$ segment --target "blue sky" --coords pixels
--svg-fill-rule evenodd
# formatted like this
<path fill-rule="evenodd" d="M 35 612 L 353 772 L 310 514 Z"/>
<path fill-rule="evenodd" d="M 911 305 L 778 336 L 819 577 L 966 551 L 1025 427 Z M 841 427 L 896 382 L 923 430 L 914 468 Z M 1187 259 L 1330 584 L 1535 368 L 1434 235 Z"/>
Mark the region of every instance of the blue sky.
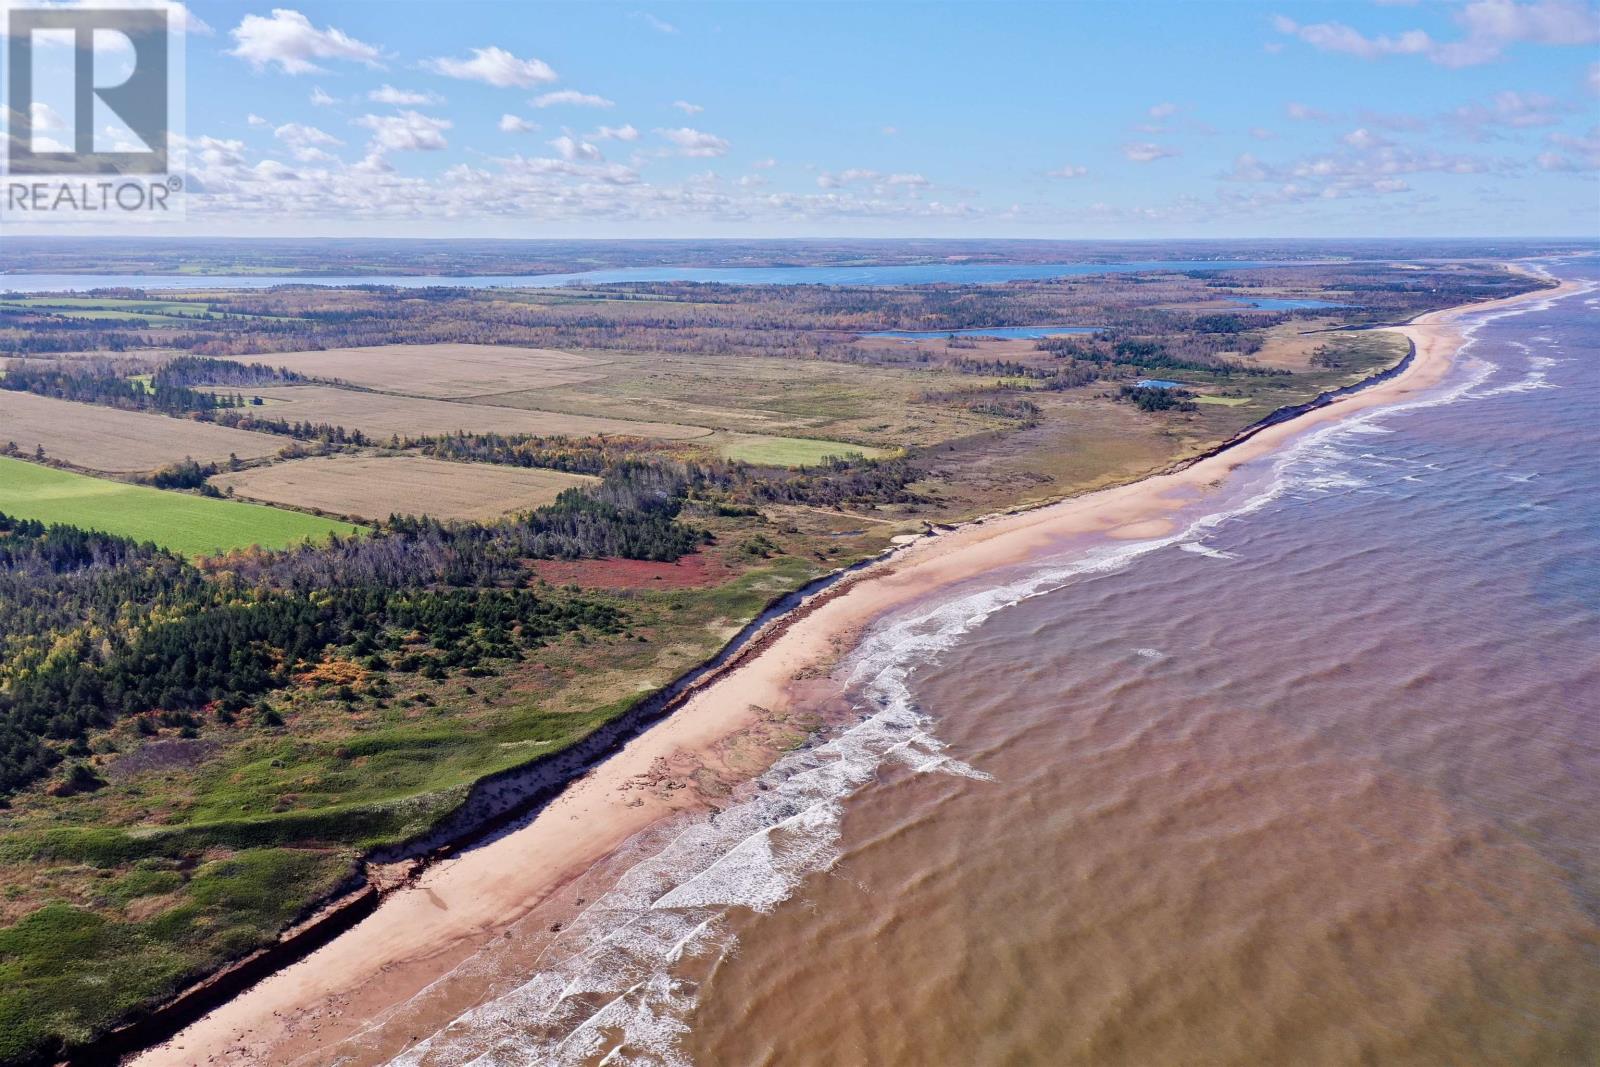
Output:
<path fill-rule="evenodd" d="M 195 3 L 187 42 L 188 232 L 212 234 L 578 237 L 792 236 L 1157 237 L 1439 235 L 1600 235 L 1600 8 L 1583 0 L 1475 0 L 1465 3 L 739 3 L 283 3 Z"/>

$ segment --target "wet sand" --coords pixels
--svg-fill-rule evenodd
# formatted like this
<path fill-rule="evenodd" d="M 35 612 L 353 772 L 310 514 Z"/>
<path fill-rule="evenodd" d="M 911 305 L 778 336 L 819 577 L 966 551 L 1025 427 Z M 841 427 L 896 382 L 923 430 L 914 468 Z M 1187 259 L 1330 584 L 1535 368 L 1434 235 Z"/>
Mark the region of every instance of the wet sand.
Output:
<path fill-rule="evenodd" d="M 376 1062 L 333 1046 L 423 990 L 641 831 L 678 811 L 707 805 L 704 794 L 691 786 L 700 774 L 724 780 L 754 774 L 776 751 L 771 745 L 739 743 L 820 698 L 817 678 L 875 619 L 928 595 L 1037 556 L 1075 538 L 1145 539 L 1173 532 L 1178 514 L 1220 491 L 1232 469 L 1273 452 L 1317 427 L 1428 389 L 1444 379 L 1463 337 L 1452 325 L 1461 314 L 1559 295 L 1567 288 L 1429 314 L 1398 330 L 1415 343 L 1416 356 L 1403 374 L 1262 432 L 1234 448 L 1179 470 L 1032 511 L 988 519 L 915 544 L 829 593 L 752 658 L 695 696 L 682 709 L 573 785 L 529 824 L 426 870 L 413 885 L 390 894 L 375 914 L 313 955 L 271 977 L 133 1062 L 140 1064 Z"/>

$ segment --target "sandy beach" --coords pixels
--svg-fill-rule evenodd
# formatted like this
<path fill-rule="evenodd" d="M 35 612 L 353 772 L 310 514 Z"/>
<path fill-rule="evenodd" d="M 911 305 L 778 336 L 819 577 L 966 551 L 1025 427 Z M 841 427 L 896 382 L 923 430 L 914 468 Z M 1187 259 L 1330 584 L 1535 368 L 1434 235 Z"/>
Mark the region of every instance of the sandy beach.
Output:
<path fill-rule="evenodd" d="M 889 612 L 999 569 L 1027 561 L 1071 538 L 1148 539 L 1175 532 L 1178 513 L 1223 490 L 1233 469 L 1276 452 L 1316 428 L 1430 389 L 1445 379 L 1464 338 L 1456 324 L 1463 315 L 1561 295 L 1578 287 L 1570 282 L 1558 288 L 1427 314 L 1396 330 L 1412 340 L 1416 355 L 1401 374 L 1263 431 L 1234 447 L 1170 472 L 1033 510 L 992 518 L 918 541 L 817 598 L 759 651 L 694 695 L 682 708 L 584 777 L 527 824 L 427 869 L 412 883 L 389 894 L 374 914 L 312 955 L 267 979 L 133 1062 L 140 1065 L 369 1063 L 337 1046 L 386 1011 L 408 1000 L 642 830 L 670 814 L 707 804 L 695 788 L 658 788 L 663 783 L 688 786 L 694 772 L 708 767 L 725 778 L 752 774 L 750 752 L 766 750 L 733 742 L 816 698 L 815 679 L 852 646 L 859 633 Z"/>

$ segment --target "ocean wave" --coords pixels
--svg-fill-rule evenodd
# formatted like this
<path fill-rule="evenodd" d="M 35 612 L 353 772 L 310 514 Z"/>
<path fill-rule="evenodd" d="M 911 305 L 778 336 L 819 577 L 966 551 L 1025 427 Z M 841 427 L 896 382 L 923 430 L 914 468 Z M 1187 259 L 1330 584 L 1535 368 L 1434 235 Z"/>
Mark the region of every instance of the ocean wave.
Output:
<path fill-rule="evenodd" d="M 1209 558 L 1221 560 L 1234 560 L 1239 558 L 1238 554 L 1221 550 L 1199 542 L 1184 542 L 1177 547 L 1181 550 Z"/>

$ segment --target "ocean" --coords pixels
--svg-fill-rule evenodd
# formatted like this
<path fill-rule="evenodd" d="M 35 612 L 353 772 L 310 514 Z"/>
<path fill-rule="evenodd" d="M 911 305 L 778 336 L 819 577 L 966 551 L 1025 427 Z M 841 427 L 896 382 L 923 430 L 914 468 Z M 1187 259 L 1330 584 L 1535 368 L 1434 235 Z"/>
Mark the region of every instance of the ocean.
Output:
<path fill-rule="evenodd" d="M 785 758 L 728 811 L 657 827 L 613 863 L 571 921 L 505 937 L 455 974 L 456 1020 L 394 1061 L 405 1064 L 1555 1064 L 1600 1062 L 1600 402 L 1592 382 L 1600 350 L 1600 263 L 1565 260 L 1548 269 L 1591 283 L 1584 293 L 1478 319 L 1450 380 L 1427 394 L 1305 434 L 1279 456 L 1249 462 L 1174 535 L 1150 542 L 1080 542 L 882 621 L 848 660 L 850 723 Z"/>

